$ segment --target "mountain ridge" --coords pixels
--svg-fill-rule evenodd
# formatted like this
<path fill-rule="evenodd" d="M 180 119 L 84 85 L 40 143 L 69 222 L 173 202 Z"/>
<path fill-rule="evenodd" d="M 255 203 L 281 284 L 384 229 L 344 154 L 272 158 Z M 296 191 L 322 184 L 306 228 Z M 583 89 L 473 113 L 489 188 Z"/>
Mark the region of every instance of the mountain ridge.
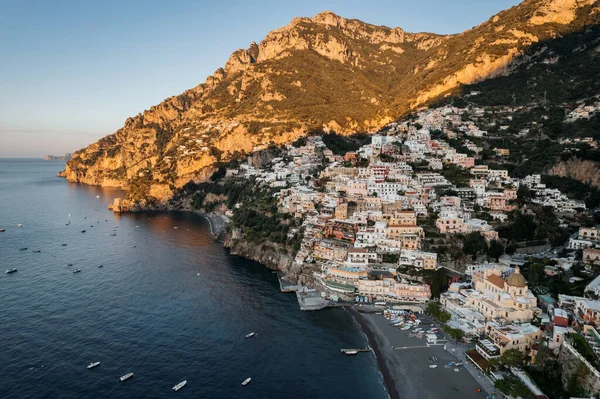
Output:
<path fill-rule="evenodd" d="M 63 174 L 70 181 L 125 188 L 142 187 L 141 196 L 167 199 L 175 189 L 192 180 L 206 179 L 214 171 L 215 165 L 268 146 L 288 143 L 312 130 L 331 130 L 346 134 L 358 131 L 373 131 L 459 86 L 510 73 L 513 62 L 530 44 L 556 37 L 598 22 L 598 0 L 527 0 L 514 7 L 502 11 L 474 28 L 458 34 L 410 33 L 398 28 L 372 25 L 355 19 L 345 19 L 329 11 L 322 12 L 311 18 L 297 17 L 285 26 L 270 32 L 261 42 L 233 52 L 223 67 L 218 69 L 201 84 L 126 120 L 124 126 L 116 132 L 75 153 Z"/>

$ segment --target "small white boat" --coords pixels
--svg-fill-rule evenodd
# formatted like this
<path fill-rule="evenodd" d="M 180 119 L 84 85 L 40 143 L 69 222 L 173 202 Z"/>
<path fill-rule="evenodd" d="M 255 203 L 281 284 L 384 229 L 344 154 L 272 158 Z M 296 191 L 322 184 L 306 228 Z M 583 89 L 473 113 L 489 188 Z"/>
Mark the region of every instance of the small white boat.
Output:
<path fill-rule="evenodd" d="M 429 368 L 434 369 L 438 367 L 437 365 L 430 365 Z"/>
<path fill-rule="evenodd" d="M 18 223 L 17 226 L 19 227 L 23 227 L 23 224 L 22 223 Z"/>
<path fill-rule="evenodd" d="M 87 367 L 87 369 L 91 369 L 96 367 L 100 365 L 100 362 L 94 362 L 90 363 Z"/>
<path fill-rule="evenodd" d="M 255 334 L 255 332 L 252 332 L 247 334 L 244 336 L 247 338 L 253 337 Z"/>
<path fill-rule="evenodd" d="M 134 374 L 132 373 L 128 373 L 120 377 L 120 381 L 122 382 L 129 379 L 133 377 Z"/>
<path fill-rule="evenodd" d="M 17 272 L 17 269 L 16 268 L 12 268 L 7 270 L 6 270 L 5 274 L 11 274 Z"/>
<path fill-rule="evenodd" d="M 177 225 L 176 227 L 175 225 L 174 229 L 178 229 Z"/>
<path fill-rule="evenodd" d="M 242 382 L 242 385 L 245 386 L 249 383 L 250 383 L 251 379 L 250 377 L 248 378 Z"/>
<path fill-rule="evenodd" d="M 81 269 L 76 269 L 72 272 L 75 274 L 76 273 L 80 273 L 81 271 Z"/>
<path fill-rule="evenodd" d="M 355 351 L 345 351 L 344 353 L 347 355 L 355 355 L 359 352 Z"/>
<path fill-rule="evenodd" d="M 98 199 L 101 197 L 98 195 L 97 195 L 94 197 Z"/>
<path fill-rule="evenodd" d="M 178 391 L 182 388 L 187 384 L 187 380 L 184 380 L 173 387 L 172 389 L 177 392 Z"/>

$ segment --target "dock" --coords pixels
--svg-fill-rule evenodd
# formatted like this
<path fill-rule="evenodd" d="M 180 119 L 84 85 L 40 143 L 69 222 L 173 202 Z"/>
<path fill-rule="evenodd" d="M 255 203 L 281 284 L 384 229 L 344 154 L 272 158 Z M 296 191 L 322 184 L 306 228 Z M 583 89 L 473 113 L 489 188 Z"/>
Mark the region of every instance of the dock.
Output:
<path fill-rule="evenodd" d="M 280 287 L 280 291 L 284 293 L 295 292 L 296 292 L 302 287 L 299 285 L 295 285 L 283 279 L 280 272 L 278 270 L 277 274 Z"/>
<path fill-rule="evenodd" d="M 319 293 L 312 289 L 302 286 L 296 291 L 296 295 L 300 309 L 305 311 L 316 310 L 321 310 L 329 306 L 330 301 L 325 299 L 321 297 Z"/>

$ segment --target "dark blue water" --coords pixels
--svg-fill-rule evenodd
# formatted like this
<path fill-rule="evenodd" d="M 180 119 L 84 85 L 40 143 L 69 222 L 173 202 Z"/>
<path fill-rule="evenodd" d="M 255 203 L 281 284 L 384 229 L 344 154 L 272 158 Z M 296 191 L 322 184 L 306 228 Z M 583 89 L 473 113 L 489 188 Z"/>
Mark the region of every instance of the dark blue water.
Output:
<path fill-rule="evenodd" d="M 340 347 L 365 347 L 366 341 L 350 316 L 343 309 L 304 313 L 298 309 L 294 295 L 279 293 L 276 275 L 258 264 L 228 255 L 222 245 L 213 241 L 206 221 L 199 216 L 187 214 L 137 214 L 115 215 L 106 209 L 112 198 L 120 193 L 107 189 L 71 184 L 54 176 L 64 166 L 61 162 L 0 159 L 0 227 L 7 229 L 0 236 L 0 398 L 244 398 L 387 398 L 372 354 L 348 357 L 339 354 Z M 189 385 L 175 393 L 170 388 L 186 378 Z M 136 373 L 132 380 L 119 383 L 119 377 L 129 372 Z M 85 368 L 92 361 L 100 361 L 102 365 L 90 371 Z M 18 273 L 7 275 L 3 271 L 12 267 L 18 268 Z M 253 381 L 244 388 L 240 382 L 251 376 Z M 257 337 L 245 339 L 244 334 L 256 331 Z M 80 268 L 82 273 L 72 274 L 74 268 Z"/>

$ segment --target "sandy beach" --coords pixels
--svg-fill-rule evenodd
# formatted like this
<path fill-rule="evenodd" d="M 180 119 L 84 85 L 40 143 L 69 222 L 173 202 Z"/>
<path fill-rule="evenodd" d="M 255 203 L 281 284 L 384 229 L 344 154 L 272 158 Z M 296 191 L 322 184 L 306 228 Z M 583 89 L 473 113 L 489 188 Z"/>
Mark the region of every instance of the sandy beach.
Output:
<path fill-rule="evenodd" d="M 483 388 L 463 366 L 459 367 L 457 372 L 451 367 L 445 367 L 449 362 L 464 361 L 464 359 L 459 359 L 451 352 L 444 349 L 444 344 L 428 346 L 423 338 L 409 337 L 409 333 L 391 325 L 382 315 L 358 313 L 355 309 L 349 309 L 367 336 L 377 358 L 378 364 L 391 399 L 438 399 L 442 398 L 481 399 L 487 396 L 484 389 L 480 392 L 474 392 L 478 388 Z M 431 364 L 437 364 L 438 368 L 430 369 Z M 437 362 L 429 361 L 433 357 L 438 357 Z M 426 323 L 427 319 L 423 317 L 418 317 Z"/>

